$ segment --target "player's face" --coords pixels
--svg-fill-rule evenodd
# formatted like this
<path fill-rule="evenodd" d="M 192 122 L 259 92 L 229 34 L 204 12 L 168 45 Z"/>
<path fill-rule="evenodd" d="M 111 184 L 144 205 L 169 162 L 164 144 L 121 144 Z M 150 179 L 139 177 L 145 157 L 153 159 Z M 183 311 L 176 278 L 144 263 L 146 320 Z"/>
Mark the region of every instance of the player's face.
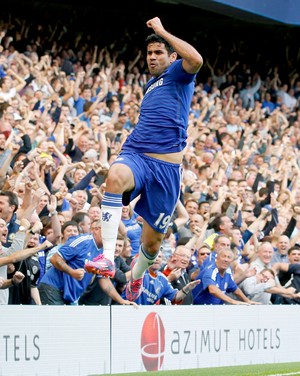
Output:
<path fill-rule="evenodd" d="M 170 64 L 176 60 L 176 53 L 173 53 L 169 55 L 163 43 L 150 43 L 147 47 L 147 62 L 149 71 L 152 76 L 157 77 L 161 75 L 166 69 Z"/>

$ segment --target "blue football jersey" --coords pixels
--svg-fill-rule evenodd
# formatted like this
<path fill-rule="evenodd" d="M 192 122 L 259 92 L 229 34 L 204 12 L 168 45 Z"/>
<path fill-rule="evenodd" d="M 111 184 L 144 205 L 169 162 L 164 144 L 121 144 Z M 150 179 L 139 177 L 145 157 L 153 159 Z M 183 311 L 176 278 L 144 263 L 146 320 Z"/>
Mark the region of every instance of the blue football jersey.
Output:
<path fill-rule="evenodd" d="M 224 304 L 224 302 L 218 298 L 209 293 L 207 286 L 214 285 L 220 289 L 224 293 L 234 292 L 237 288 L 237 286 L 233 279 L 233 277 L 230 268 L 227 269 L 223 277 L 222 277 L 214 263 L 205 268 L 202 272 L 200 272 L 196 279 L 200 279 L 200 284 L 196 286 L 192 293 L 194 298 L 194 304 L 200 304 L 215 305 Z"/>
<path fill-rule="evenodd" d="M 151 78 L 147 84 L 145 94 L 142 102 L 139 120 L 137 126 L 129 136 L 121 149 L 133 151 L 140 153 L 172 153 L 182 151 L 186 145 L 188 117 L 192 98 L 194 92 L 195 80 L 196 74 L 186 73 L 182 66 L 182 58 L 171 64 L 160 76 Z"/>

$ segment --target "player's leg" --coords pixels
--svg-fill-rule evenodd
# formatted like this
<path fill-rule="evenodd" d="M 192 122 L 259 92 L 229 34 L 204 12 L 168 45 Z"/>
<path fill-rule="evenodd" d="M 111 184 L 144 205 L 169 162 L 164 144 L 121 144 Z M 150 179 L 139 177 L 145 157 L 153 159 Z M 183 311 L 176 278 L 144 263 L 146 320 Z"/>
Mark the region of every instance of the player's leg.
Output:
<path fill-rule="evenodd" d="M 143 281 L 143 277 L 146 270 L 154 263 L 159 252 L 160 247 L 164 236 L 164 234 L 156 231 L 145 221 L 143 223 L 142 241 L 139 252 L 138 257 L 134 258 L 131 265 L 132 273 L 131 278 L 126 287 L 126 298 L 131 301 L 135 301 L 140 295 Z"/>
<path fill-rule="evenodd" d="M 143 277 L 144 273 L 154 262 L 161 246 L 162 241 L 165 235 L 156 231 L 145 221 L 143 223 L 142 242 L 140 247 L 138 259 L 132 271 L 133 279 L 137 279 Z"/>
<path fill-rule="evenodd" d="M 166 232 L 179 196 L 181 176 L 181 169 L 180 165 L 163 162 L 144 156 L 148 167 L 148 179 L 145 180 L 141 196 L 136 205 L 136 212 L 140 214 L 144 221 L 143 228 L 141 245 L 138 258 L 134 259 L 131 267 L 132 271 L 132 276 L 126 288 L 126 295 L 127 299 L 133 301 L 137 299 L 141 292 L 142 281 L 144 273 L 154 262 L 159 251 L 164 235 Z"/>
<path fill-rule="evenodd" d="M 114 163 L 110 168 L 106 182 L 106 188 L 101 205 L 102 214 L 101 219 L 101 227 L 103 247 L 103 255 L 101 255 L 92 261 L 87 261 L 84 268 L 89 272 L 102 275 L 106 277 L 113 277 L 115 273 L 114 258 L 115 247 L 122 211 L 122 196 L 123 192 L 132 190 L 134 187 L 134 179 L 132 171 L 126 164 Z"/>
<path fill-rule="evenodd" d="M 103 242 L 104 256 L 113 262 L 114 258 L 115 246 L 122 213 L 122 196 L 123 192 L 131 190 L 134 188 L 134 177 L 131 169 L 127 165 L 116 163 L 111 166 L 106 182 L 106 187 L 101 206 L 102 213 L 101 222 L 102 238 Z"/>

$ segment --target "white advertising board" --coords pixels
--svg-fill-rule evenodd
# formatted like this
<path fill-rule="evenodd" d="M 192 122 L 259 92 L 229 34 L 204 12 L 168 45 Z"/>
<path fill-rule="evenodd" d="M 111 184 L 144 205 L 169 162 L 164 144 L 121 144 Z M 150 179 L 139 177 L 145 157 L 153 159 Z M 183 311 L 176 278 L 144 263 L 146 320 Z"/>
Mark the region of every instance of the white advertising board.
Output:
<path fill-rule="evenodd" d="M 110 373 L 110 307 L 64 306 L 0 306 L 0 375 L 5 376 L 29 375 L 48 376 L 60 375 L 69 376 Z"/>
<path fill-rule="evenodd" d="M 125 316 L 123 307 L 112 307 L 112 373 L 120 373 L 144 371 L 186 369 L 238 365 L 292 362 L 299 361 L 300 341 L 300 313 L 299 306 L 224 306 L 142 306 L 137 310 L 132 309 Z"/>
<path fill-rule="evenodd" d="M 255 364 L 293 362 L 299 361 L 300 337 L 300 306 L 141 306 L 137 310 L 130 306 L 94 307 L 0 306 L 0 376 L 7 376 L 49 376 L 77 376 L 159 370 L 165 370 Z"/>

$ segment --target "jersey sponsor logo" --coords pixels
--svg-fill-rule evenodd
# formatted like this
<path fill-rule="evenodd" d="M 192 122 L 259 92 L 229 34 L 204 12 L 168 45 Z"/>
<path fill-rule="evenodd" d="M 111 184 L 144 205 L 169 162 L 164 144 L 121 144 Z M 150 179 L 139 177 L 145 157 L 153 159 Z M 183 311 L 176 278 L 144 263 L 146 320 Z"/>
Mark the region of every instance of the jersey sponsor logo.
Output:
<path fill-rule="evenodd" d="M 158 371 L 161 367 L 163 363 L 165 350 L 165 329 L 162 320 L 159 315 L 155 312 L 150 312 L 146 318 L 143 325 L 141 335 L 141 354 L 144 366 L 147 371 Z"/>
<path fill-rule="evenodd" d="M 105 222 L 109 222 L 109 221 L 112 216 L 112 214 L 108 212 L 103 212 L 102 215 L 102 220 Z"/>
<path fill-rule="evenodd" d="M 159 86 L 162 86 L 163 84 L 163 78 L 160 79 L 151 85 L 150 85 L 145 94 L 145 95 L 147 94 L 155 88 Z"/>

